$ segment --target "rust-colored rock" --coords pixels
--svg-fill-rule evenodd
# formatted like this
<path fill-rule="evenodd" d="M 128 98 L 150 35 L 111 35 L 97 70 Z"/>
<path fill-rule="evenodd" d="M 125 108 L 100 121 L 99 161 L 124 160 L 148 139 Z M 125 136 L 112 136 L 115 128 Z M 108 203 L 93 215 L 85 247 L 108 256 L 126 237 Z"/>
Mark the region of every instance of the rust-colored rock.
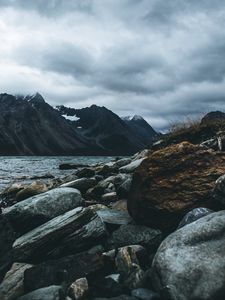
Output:
<path fill-rule="evenodd" d="M 225 173 L 225 152 L 215 152 L 211 150 L 206 150 L 200 146 L 191 144 L 187 142 L 171 146 L 155 152 L 149 152 L 148 158 L 142 162 L 141 166 L 135 171 L 128 201 L 128 208 L 129 212 L 136 222 L 150 226 L 154 228 L 159 228 L 164 231 L 169 232 L 175 229 L 182 217 L 190 210 L 197 207 L 205 207 L 217 210 L 221 208 L 212 197 L 212 192 L 217 178 Z"/>

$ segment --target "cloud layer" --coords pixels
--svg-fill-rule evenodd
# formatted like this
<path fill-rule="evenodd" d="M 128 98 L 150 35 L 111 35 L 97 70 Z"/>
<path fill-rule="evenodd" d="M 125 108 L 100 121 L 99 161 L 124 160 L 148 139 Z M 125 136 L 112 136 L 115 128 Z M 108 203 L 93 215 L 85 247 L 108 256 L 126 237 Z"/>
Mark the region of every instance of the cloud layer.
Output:
<path fill-rule="evenodd" d="M 62 104 L 78 108 L 93 104 L 103 105 L 123 116 L 129 114 L 142 114 L 157 130 L 163 130 L 172 122 L 181 120 L 188 116 L 194 117 L 215 109 L 225 110 L 225 30 L 225 2 L 221 0 L 110 0 L 8 0 L 0 0 L 0 35 L 1 39 L 0 62 L 1 67 L 0 80 L 0 92 L 25 94 L 39 91 L 51 105 Z"/>

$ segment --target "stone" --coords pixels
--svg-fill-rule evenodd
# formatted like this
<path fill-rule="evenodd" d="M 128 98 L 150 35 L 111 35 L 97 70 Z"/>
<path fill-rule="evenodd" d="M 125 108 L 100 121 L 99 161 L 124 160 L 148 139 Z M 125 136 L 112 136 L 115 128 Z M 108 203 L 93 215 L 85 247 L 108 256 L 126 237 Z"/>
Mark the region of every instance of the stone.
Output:
<path fill-rule="evenodd" d="M 132 180 L 132 176 L 131 176 L 121 184 L 117 189 L 117 194 L 119 198 L 127 198 L 129 194 L 131 187 Z"/>
<path fill-rule="evenodd" d="M 66 163 L 62 163 L 64 164 L 60 164 L 59 167 L 60 170 L 67 170 L 81 168 L 88 167 L 88 165 L 82 164 L 78 164 Z"/>
<path fill-rule="evenodd" d="M 102 278 L 102 277 L 97 278 L 97 280 L 92 281 L 91 284 L 92 284 L 91 289 L 92 293 L 91 294 L 96 297 L 113 297 L 118 296 L 127 292 L 127 289 L 118 281 L 116 281 L 112 278 L 107 276 L 107 277 Z"/>
<path fill-rule="evenodd" d="M 108 235 L 108 231 L 107 231 L 104 223 L 100 217 L 95 213 L 94 213 L 93 217 L 84 225 L 76 230 L 72 233 L 61 239 L 60 243 L 57 245 L 52 250 L 48 252 L 47 256 L 50 258 L 55 258 L 70 254 L 76 253 L 82 251 L 90 249 L 93 246 L 104 243 Z"/>
<path fill-rule="evenodd" d="M 123 158 L 121 159 L 120 159 L 113 163 L 113 167 L 118 168 L 120 168 L 126 165 L 128 165 L 131 161 L 131 159 L 129 158 Z"/>
<path fill-rule="evenodd" d="M 14 263 L 11 268 L 7 273 L 4 278 L 3 282 L 0 285 L 0 299 L 3 300 L 13 300 L 24 294 L 24 274 L 25 270 L 32 267 L 33 266 L 29 264 L 19 263 Z"/>
<path fill-rule="evenodd" d="M 23 200 L 38 194 L 43 193 L 48 191 L 48 188 L 46 184 L 42 182 L 38 181 L 34 181 L 36 182 L 33 182 L 29 185 L 18 192 L 17 192 L 15 200 L 17 201 L 15 202 L 19 202 Z"/>
<path fill-rule="evenodd" d="M 87 279 L 84 277 L 85 278 L 80 278 L 76 280 L 76 281 L 71 284 L 69 291 L 69 295 L 70 295 L 72 299 L 78 300 L 83 299 L 87 297 L 89 292 L 89 288 Z"/>
<path fill-rule="evenodd" d="M 181 221 L 178 226 L 178 229 L 195 221 L 201 218 L 214 212 L 214 211 L 211 210 L 206 208 L 200 207 L 201 208 L 196 208 L 192 210 L 185 215 Z"/>
<path fill-rule="evenodd" d="M 96 169 L 96 175 L 101 175 L 105 177 L 108 177 L 113 174 L 116 170 L 113 166 L 103 165 Z"/>
<path fill-rule="evenodd" d="M 121 225 L 126 225 L 132 223 L 133 220 L 132 219 L 126 211 L 122 211 L 110 209 L 102 209 L 97 212 L 98 215 L 105 224 L 110 226 L 110 225 L 114 227 L 115 228 Z"/>
<path fill-rule="evenodd" d="M 4 216 L 0 214 L 0 264 L 0 283 L 4 277 L 5 273 L 9 270 L 12 264 L 13 260 L 13 251 L 12 246 L 16 238 L 16 235 L 13 229 L 8 221 Z"/>
<path fill-rule="evenodd" d="M 62 184 L 61 187 L 68 187 L 72 188 L 77 189 L 83 193 L 84 193 L 90 188 L 94 187 L 97 183 L 96 179 L 94 178 L 80 178 L 73 181 Z"/>
<path fill-rule="evenodd" d="M 84 168 L 76 172 L 76 175 L 80 178 L 84 178 L 82 177 L 89 178 L 95 176 L 95 170 L 90 168 Z"/>
<path fill-rule="evenodd" d="M 154 258 L 152 265 L 152 271 L 151 278 L 154 288 L 162 295 L 163 299 L 180 300 L 193 300 L 197 299 L 212 300 L 216 299 L 220 300 L 224 299 L 225 291 L 225 262 L 224 258 L 225 240 L 225 211 L 219 211 L 208 215 L 200 219 L 181 228 L 168 236 L 161 244 Z"/>
<path fill-rule="evenodd" d="M 127 211 L 127 201 L 126 199 L 123 199 L 119 200 L 112 204 L 112 209 L 116 210 Z"/>
<path fill-rule="evenodd" d="M 133 155 L 132 159 L 135 160 L 147 157 L 149 153 L 149 150 L 147 149 L 145 149 Z"/>
<path fill-rule="evenodd" d="M 121 295 L 117 297 L 103 298 L 93 298 L 93 300 L 110 300 L 108 299 L 113 300 L 137 300 L 136 298 L 129 296 L 125 295 Z"/>
<path fill-rule="evenodd" d="M 60 286 L 52 285 L 54 286 L 50 286 L 36 290 L 18 298 L 17 300 L 64 300 L 65 298 L 65 294 L 61 286 Z"/>
<path fill-rule="evenodd" d="M 27 292 L 51 285 L 57 285 L 62 283 L 62 279 L 61 276 L 62 272 L 66 271 L 66 278 L 63 279 L 68 285 L 72 284 L 76 280 L 91 275 L 95 276 L 95 274 L 104 270 L 104 262 L 102 254 L 104 250 L 102 247 L 95 247 L 87 251 L 53 260 L 46 261 L 36 265 L 33 267 L 25 271 L 24 278 L 24 285 Z"/>
<path fill-rule="evenodd" d="M 133 161 L 129 164 L 124 166 L 119 169 L 121 171 L 119 172 L 126 173 L 131 173 L 135 171 L 142 163 L 146 158 L 144 157 L 145 158 L 140 158 Z"/>
<path fill-rule="evenodd" d="M 140 288 L 132 290 L 131 295 L 132 296 L 138 298 L 136 299 L 145 300 L 155 300 L 160 299 L 160 295 L 148 289 L 144 288 Z"/>
<path fill-rule="evenodd" d="M 24 185 L 20 183 L 14 183 L 9 186 L 8 186 L 2 191 L 0 195 L 1 199 L 0 203 L 2 207 L 6 207 L 15 204 L 16 202 L 15 197 L 16 199 L 16 194 L 24 188 Z"/>
<path fill-rule="evenodd" d="M 215 182 L 219 176 L 225 173 L 225 153 L 218 153 L 211 150 L 206 150 L 197 145 L 193 145 L 187 142 L 175 145 L 150 153 L 133 175 L 131 188 L 128 199 L 128 210 L 130 214 L 137 223 L 160 229 L 167 233 L 171 232 L 176 229 L 183 216 L 189 211 L 198 207 L 205 207 L 214 210 L 218 210 L 224 207 L 212 198 Z"/>
<path fill-rule="evenodd" d="M 66 212 L 84 204 L 84 202 L 79 191 L 75 189 L 69 188 L 57 188 L 49 191 L 32 197 L 22 201 L 10 207 L 5 209 L 3 213 L 5 217 L 9 220 L 16 232 L 25 233 L 34 228 Z"/>
<path fill-rule="evenodd" d="M 73 253 L 84 250 L 90 246 L 97 243 L 102 237 L 107 235 L 104 224 L 97 215 L 93 208 L 91 206 L 86 208 L 78 207 L 43 224 L 18 238 L 13 244 L 14 256 L 17 261 L 28 262 L 36 262 L 48 257 L 59 257 L 70 253 L 71 252 Z"/>
<path fill-rule="evenodd" d="M 103 194 L 101 197 L 102 202 L 107 203 L 114 202 L 118 200 L 117 193 L 115 192 L 108 192 L 110 193 Z"/>
<path fill-rule="evenodd" d="M 126 225 L 123 225 L 112 233 L 112 242 L 115 248 L 130 245 L 137 245 L 137 244 L 147 248 L 149 250 L 148 251 L 152 252 L 157 249 L 162 239 L 161 231 L 159 230 L 149 228 L 145 226 L 139 225 L 130 224 Z"/>
<path fill-rule="evenodd" d="M 223 204 L 221 205 L 225 205 L 225 174 L 221 176 L 216 180 L 216 181 L 213 193 L 213 197 L 217 202 Z"/>
<path fill-rule="evenodd" d="M 138 257 L 134 248 L 127 246 L 129 247 L 124 247 L 120 249 L 119 250 L 117 255 L 116 256 L 115 262 L 117 271 L 121 274 L 121 280 L 125 287 L 126 287 L 130 290 L 141 287 L 145 284 L 145 273 L 143 269 L 141 268 L 140 263 Z"/>

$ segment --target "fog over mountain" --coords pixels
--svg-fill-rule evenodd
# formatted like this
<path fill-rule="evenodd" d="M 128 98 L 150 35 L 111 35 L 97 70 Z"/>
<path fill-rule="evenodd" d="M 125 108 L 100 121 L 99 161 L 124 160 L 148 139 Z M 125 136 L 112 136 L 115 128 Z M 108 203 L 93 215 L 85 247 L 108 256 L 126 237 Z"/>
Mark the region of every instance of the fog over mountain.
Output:
<path fill-rule="evenodd" d="M 0 80 L 0 92 L 12 94 L 32 94 L 38 90 L 51 106 L 62 105 L 79 108 L 93 105 L 105 106 L 120 116 L 141 115 L 157 130 L 164 130 L 171 122 L 183 119 L 187 116 L 194 117 L 212 110 L 225 110 L 224 78 L 225 70 L 224 52 L 225 48 L 225 2 L 221 0 L 139 0 L 81 0 L 37 0 L 33 1 L 19 0 L 0 0 L 0 32 L 1 40 L 0 63 L 1 67 Z"/>

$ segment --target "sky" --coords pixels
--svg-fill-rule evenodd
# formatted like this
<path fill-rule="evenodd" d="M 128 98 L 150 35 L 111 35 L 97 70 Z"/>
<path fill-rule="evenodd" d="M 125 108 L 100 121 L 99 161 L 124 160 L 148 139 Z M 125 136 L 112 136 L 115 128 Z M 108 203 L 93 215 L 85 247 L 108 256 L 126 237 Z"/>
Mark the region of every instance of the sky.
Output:
<path fill-rule="evenodd" d="M 28 0 L 0 0 L 0 38 L 1 42 L 0 53 L 0 92 L 14 94 L 32 94 L 38 91 L 50 105 L 63 105 L 80 108 L 95 104 L 105 106 L 121 116 L 140 114 L 157 130 L 164 130 L 173 123 L 190 118 L 197 118 L 212 110 L 225 110 L 225 0 L 219 0 Z"/>

